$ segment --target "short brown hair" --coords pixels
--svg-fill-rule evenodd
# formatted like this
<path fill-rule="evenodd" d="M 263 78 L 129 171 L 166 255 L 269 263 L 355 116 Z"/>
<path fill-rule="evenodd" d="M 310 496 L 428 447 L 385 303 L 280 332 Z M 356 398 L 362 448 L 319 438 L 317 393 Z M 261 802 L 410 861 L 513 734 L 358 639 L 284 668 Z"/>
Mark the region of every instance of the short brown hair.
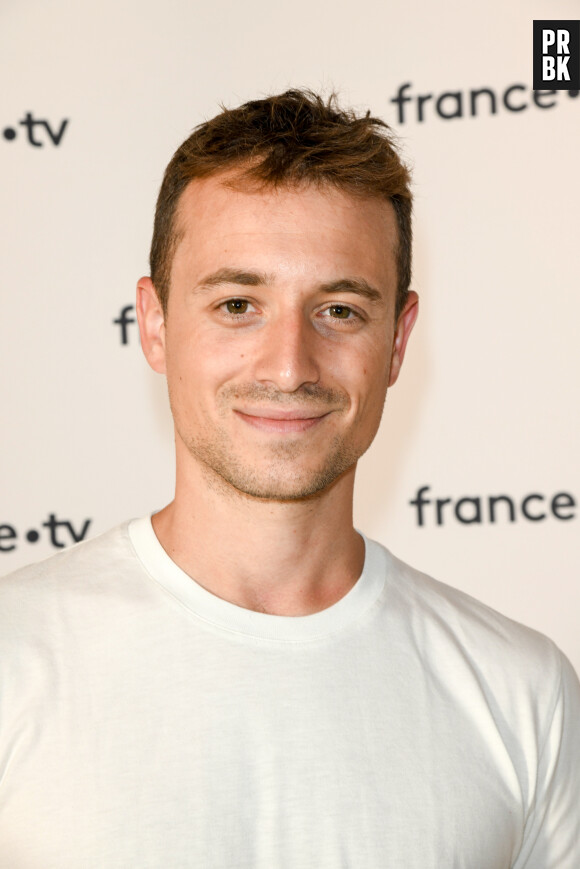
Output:
<path fill-rule="evenodd" d="M 398 156 L 389 126 L 368 112 L 360 117 L 352 110 L 341 110 L 333 93 L 326 102 L 312 91 L 293 89 L 279 95 L 248 102 L 235 109 L 224 109 L 214 118 L 197 126 L 175 153 L 166 169 L 157 202 L 150 258 L 151 276 L 165 313 L 167 306 L 173 256 L 180 238 L 175 218 L 179 197 L 193 179 L 205 177 L 240 166 L 240 178 L 272 187 L 304 183 L 329 184 L 355 196 L 368 196 L 388 199 L 394 207 L 398 227 L 396 316 L 400 313 L 406 301 L 411 277 L 412 207 L 409 172 Z"/>

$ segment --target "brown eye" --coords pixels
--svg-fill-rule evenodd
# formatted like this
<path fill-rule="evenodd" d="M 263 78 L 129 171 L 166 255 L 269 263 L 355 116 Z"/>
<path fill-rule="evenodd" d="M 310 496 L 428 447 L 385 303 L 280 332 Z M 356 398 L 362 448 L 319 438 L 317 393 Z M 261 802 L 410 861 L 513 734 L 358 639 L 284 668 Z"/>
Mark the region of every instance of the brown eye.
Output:
<path fill-rule="evenodd" d="M 348 319 L 351 312 L 351 310 L 349 307 L 341 305 L 332 305 L 329 309 L 331 316 L 341 319 Z"/>
<path fill-rule="evenodd" d="M 239 299 L 231 299 L 226 302 L 226 308 L 229 314 L 243 314 L 247 312 L 248 304 L 247 300 Z"/>

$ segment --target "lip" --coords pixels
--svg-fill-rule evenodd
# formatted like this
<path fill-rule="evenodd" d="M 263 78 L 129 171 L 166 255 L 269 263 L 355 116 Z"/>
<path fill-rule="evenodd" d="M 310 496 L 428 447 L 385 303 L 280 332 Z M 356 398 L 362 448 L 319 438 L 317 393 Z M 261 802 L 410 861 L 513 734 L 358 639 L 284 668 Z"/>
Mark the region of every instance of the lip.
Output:
<path fill-rule="evenodd" d="M 274 433 L 293 433 L 305 431 L 314 427 L 329 415 L 328 412 L 313 416 L 311 411 L 300 410 L 264 409 L 260 408 L 243 411 L 235 410 L 236 414 L 245 422 L 255 428 Z"/>

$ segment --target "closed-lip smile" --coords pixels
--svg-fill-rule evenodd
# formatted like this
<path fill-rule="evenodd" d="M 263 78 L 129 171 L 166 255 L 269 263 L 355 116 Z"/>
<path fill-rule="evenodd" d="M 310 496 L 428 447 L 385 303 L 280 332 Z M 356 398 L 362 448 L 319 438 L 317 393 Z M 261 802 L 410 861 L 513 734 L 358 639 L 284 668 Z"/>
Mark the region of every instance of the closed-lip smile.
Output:
<path fill-rule="evenodd" d="M 304 409 L 260 408 L 250 408 L 242 410 L 235 408 L 235 413 L 245 422 L 256 428 L 275 433 L 288 433 L 305 431 L 315 426 L 328 415 L 329 411 L 322 413 Z"/>

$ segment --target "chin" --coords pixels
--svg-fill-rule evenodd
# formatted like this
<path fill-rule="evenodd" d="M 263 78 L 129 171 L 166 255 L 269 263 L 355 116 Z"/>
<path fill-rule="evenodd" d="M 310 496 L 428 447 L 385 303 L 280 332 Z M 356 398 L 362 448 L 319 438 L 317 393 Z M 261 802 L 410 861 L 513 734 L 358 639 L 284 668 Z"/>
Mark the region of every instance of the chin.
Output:
<path fill-rule="evenodd" d="M 217 486 L 231 495 L 235 492 L 255 499 L 277 501 L 297 501 L 319 496 L 331 487 L 354 466 L 364 451 L 359 443 L 347 443 L 338 439 L 327 445 L 326 455 L 320 455 L 320 449 L 307 451 L 299 440 L 290 440 L 267 451 L 263 450 L 257 451 L 251 456 L 233 448 L 233 444 L 218 436 L 212 441 L 207 439 L 183 441 L 190 454 L 202 468 L 210 485 Z"/>
<path fill-rule="evenodd" d="M 224 482 L 241 494 L 254 499 L 287 502 L 304 500 L 319 497 L 337 483 L 356 463 L 356 459 L 345 466 L 341 465 L 320 469 L 313 473 L 294 475 L 277 475 L 267 474 L 263 477 L 254 471 L 245 475 L 228 473 L 215 469 Z"/>

